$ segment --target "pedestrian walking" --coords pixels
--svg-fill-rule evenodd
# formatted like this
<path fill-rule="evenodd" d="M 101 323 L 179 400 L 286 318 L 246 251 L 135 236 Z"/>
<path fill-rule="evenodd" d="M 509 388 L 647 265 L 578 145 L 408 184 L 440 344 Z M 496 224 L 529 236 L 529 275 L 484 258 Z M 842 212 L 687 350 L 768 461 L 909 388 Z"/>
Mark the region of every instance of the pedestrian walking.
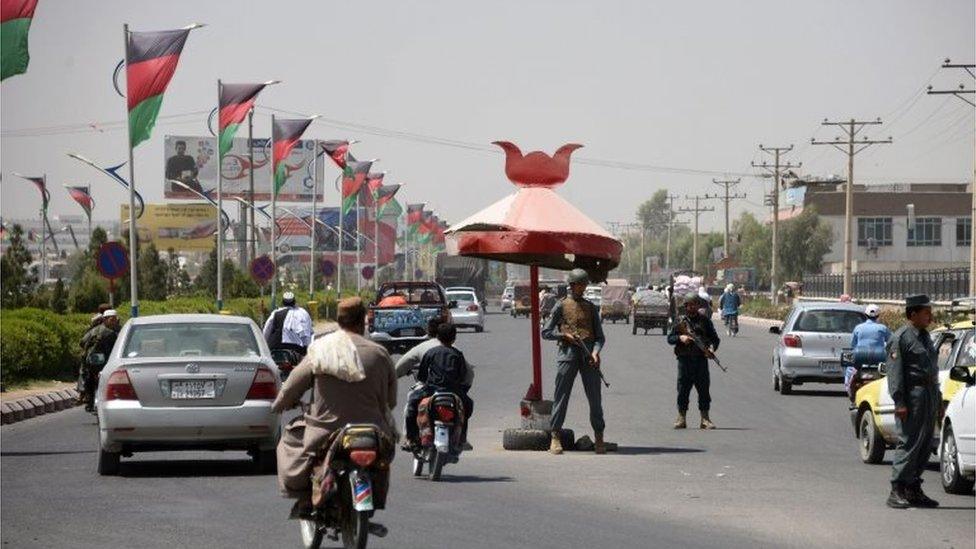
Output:
<path fill-rule="evenodd" d="M 297 306 L 294 293 L 289 291 L 283 294 L 283 306 L 273 311 L 265 323 L 263 333 L 270 349 L 288 349 L 298 352 L 301 356 L 305 355 L 308 347 L 312 340 L 313 331 L 311 318 L 309 314 L 304 308 Z"/>
<path fill-rule="evenodd" d="M 718 348 L 720 341 L 710 317 L 706 316 L 706 304 L 697 294 L 688 294 L 685 299 L 685 312 L 672 326 L 667 339 L 668 343 L 674 346 L 678 369 L 677 384 L 677 400 L 678 416 L 673 426 L 676 430 L 688 427 L 686 418 L 692 387 L 697 391 L 699 409 L 701 417 L 700 429 L 714 429 L 715 425 L 710 419 L 710 380 L 708 360 Z"/>
<path fill-rule="evenodd" d="M 930 300 L 925 294 L 907 297 L 905 313 L 908 323 L 898 329 L 892 337 L 887 348 L 888 356 L 887 369 L 888 389 L 895 406 L 895 421 L 898 440 L 892 465 L 891 491 L 886 503 L 891 508 L 925 507 L 938 507 L 938 502 L 925 495 L 921 488 L 922 481 L 921 477 L 929 458 L 941 397 L 938 382 L 937 352 L 927 329 L 933 319 Z"/>
<path fill-rule="evenodd" d="M 603 454 L 607 451 L 604 439 L 605 420 L 602 407 L 600 354 L 605 343 L 605 339 L 599 315 L 599 308 L 582 296 L 590 279 L 583 269 L 573 269 L 568 276 L 569 295 L 554 306 L 548 321 L 542 331 L 542 338 L 558 342 L 557 365 L 552 416 L 550 425 L 551 433 L 550 452 L 557 455 L 563 452 L 559 436 L 564 422 L 572 389 L 577 376 L 581 377 L 590 412 L 590 422 L 594 432 L 595 444 L 594 449 L 597 454 Z"/>

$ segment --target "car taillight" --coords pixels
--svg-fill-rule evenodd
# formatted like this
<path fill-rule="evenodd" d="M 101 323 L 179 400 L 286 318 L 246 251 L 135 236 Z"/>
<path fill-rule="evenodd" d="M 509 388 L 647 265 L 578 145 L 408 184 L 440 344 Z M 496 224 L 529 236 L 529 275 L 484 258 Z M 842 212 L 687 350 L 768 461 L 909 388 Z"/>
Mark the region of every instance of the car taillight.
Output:
<path fill-rule="evenodd" d="M 368 467 L 376 461 L 377 453 L 375 450 L 356 450 L 349 452 L 349 459 L 363 469 Z"/>
<path fill-rule="evenodd" d="M 439 419 L 444 422 L 450 422 L 454 421 L 455 413 L 454 409 L 448 406 L 436 406 L 435 410 Z"/>
<path fill-rule="evenodd" d="M 787 334 L 783 336 L 783 342 L 786 347 L 800 348 L 802 345 L 801 339 L 798 335 L 792 334 Z"/>
<path fill-rule="evenodd" d="M 138 400 L 136 393 L 126 370 L 120 369 L 113 372 L 108 378 L 106 392 L 106 401 L 117 400 Z"/>
<path fill-rule="evenodd" d="M 261 367 L 257 369 L 255 376 L 246 397 L 247 400 L 274 400 L 277 396 L 277 387 L 273 372 L 269 369 Z"/>
<path fill-rule="evenodd" d="M 473 304 L 468 305 L 467 309 L 466 310 L 470 312 L 475 312 L 479 310 L 479 308 L 477 304 L 471 303 Z"/>

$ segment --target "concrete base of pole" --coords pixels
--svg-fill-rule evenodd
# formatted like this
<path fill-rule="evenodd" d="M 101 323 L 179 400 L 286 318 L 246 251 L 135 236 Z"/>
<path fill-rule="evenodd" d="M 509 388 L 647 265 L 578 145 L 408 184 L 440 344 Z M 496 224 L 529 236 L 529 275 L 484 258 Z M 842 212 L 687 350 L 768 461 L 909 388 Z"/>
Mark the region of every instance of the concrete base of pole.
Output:
<path fill-rule="evenodd" d="M 521 429 L 533 429 L 549 431 L 553 406 L 553 402 L 549 400 L 521 400 L 520 405 Z"/>

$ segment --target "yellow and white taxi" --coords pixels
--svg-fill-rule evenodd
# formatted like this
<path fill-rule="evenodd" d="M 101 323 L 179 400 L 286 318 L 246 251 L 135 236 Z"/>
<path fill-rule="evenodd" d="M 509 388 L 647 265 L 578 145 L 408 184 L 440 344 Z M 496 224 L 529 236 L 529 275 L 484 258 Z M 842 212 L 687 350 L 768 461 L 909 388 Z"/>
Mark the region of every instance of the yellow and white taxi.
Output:
<path fill-rule="evenodd" d="M 888 382 L 886 376 L 862 386 L 857 392 L 850 413 L 855 436 L 858 440 L 860 457 L 866 463 L 876 464 L 882 462 L 886 450 L 894 447 L 897 442 L 893 401 L 888 390 Z M 949 378 L 949 372 L 953 366 L 965 366 L 974 371 L 976 364 L 972 350 L 976 348 L 974 340 L 974 321 L 967 320 L 933 330 L 931 335 L 938 354 L 939 382 L 942 398 L 941 412 L 945 410 L 948 403 L 964 383 Z M 936 424 L 932 451 L 937 451 L 940 425 Z M 943 415 L 940 411 L 938 422 Z"/>

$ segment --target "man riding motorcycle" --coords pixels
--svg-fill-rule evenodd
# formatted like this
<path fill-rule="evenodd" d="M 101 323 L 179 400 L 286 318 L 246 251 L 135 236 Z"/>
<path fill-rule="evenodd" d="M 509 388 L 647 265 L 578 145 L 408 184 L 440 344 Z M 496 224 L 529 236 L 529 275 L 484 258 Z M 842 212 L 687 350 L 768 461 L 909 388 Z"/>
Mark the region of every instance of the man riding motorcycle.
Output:
<path fill-rule="evenodd" d="M 466 449 L 472 449 L 467 440 L 467 425 L 473 411 L 473 400 L 467 395 L 473 382 L 474 371 L 467 363 L 463 354 L 453 346 L 457 333 L 456 326 L 448 321 L 437 326 L 437 340 L 441 343 L 426 351 L 418 367 L 417 380 L 421 383 L 409 393 L 405 410 L 406 440 L 407 450 L 412 451 L 419 442 L 419 428 L 417 424 L 418 407 L 421 400 L 438 392 L 452 392 L 462 399 L 465 410 L 465 421 L 463 425 L 461 436 Z"/>
<path fill-rule="evenodd" d="M 310 508 L 311 485 L 310 478 L 315 461 L 329 445 L 333 434 L 348 424 L 375 424 L 387 440 L 386 446 L 392 448 L 397 436 L 394 421 L 390 412 L 396 404 L 397 382 L 392 361 L 383 347 L 363 337 L 366 325 L 366 307 L 359 297 L 340 300 L 337 317 L 339 330 L 316 340 L 309 346 L 307 355 L 288 377 L 273 405 L 273 410 L 279 413 L 297 406 L 303 394 L 312 389 L 312 399 L 304 414 L 294 419 L 284 428 L 277 450 L 279 488 L 284 496 L 298 499 L 294 510 L 299 516 Z M 374 500 L 377 509 L 384 508 L 389 472 L 387 468 L 384 478 L 377 478 Z"/>
<path fill-rule="evenodd" d="M 91 334 L 85 357 L 84 373 L 85 387 L 85 410 L 89 412 L 94 411 L 94 399 L 98 384 L 98 376 L 103 366 L 97 366 L 90 364 L 92 357 L 96 354 L 101 354 L 107 359 L 111 353 L 120 331 L 118 315 L 114 309 L 108 309 L 102 313 L 102 321 L 93 330 Z"/>
<path fill-rule="evenodd" d="M 738 321 L 739 309 L 741 305 L 741 299 L 739 295 L 735 290 L 734 285 L 730 283 L 726 287 L 719 301 L 722 318 L 726 327 L 726 333 L 731 336 L 737 334 L 738 330 Z"/>

